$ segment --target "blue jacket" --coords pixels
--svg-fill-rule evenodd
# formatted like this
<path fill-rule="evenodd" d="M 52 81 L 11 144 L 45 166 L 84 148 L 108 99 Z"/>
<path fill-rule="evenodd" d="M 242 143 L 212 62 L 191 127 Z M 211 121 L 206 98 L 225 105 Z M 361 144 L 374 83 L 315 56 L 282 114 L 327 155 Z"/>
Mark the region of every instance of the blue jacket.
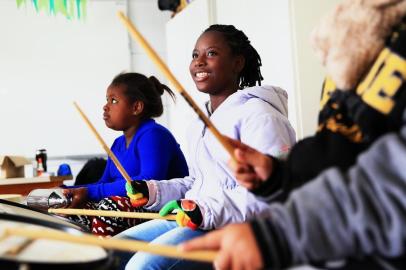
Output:
<path fill-rule="evenodd" d="M 157 123 L 152 119 L 148 119 L 142 123 L 133 138 L 128 148 L 126 148 L 126 143 L 124 135 L 117 138 L 112 145 L 111 149 L 125 169 L 131 178 L 135 180 L 162 179 L 181 177 L 188 176 L 188 171 L 187 164 L 178 144 L 172 134 L 164 127 Z M 98 201 L 106 197 L 113 196 L 126 196 L 124 179 L 110 158 L 108 158 L 104 174 L 98 182 L 93 184 L 83 185 L 88 188 L 88 199 L 94 201 Z"/>

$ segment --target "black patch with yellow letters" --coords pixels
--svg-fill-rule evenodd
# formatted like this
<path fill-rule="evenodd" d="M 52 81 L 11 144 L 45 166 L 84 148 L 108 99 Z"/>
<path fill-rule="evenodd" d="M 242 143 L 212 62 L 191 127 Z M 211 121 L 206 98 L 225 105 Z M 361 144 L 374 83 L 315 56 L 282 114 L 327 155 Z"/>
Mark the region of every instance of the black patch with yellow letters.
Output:
<path fill-rule="evenodd" d="M 322 109 L 319 116 L 319 132 L 325 129 L 339 133 L 356 143 L 364 143 L 369 144 L 385 133 L 399 130 L 406 101 L 405 81 L 406 77 L 406 54 L 405 50 L 406 38 L 404 24 L 402 29 L 393 33 L 390 44 L 382 50 L 371 68 L 356 89 L 351 91 L 343 91 L 336 89 L 333 82 L 327 77 L 323 87 L 323 92 L 321 101 Z"/>
<path fill-rule="evenodd" d="M 343 91 L 336 88 L 334 82 L 328 78 L 324 82 L 320 105 L 321 109 L 319 116 L 319 126 L 316 134 L 300 141 L 293 147 L 286 161 L 275 160 L 275 168 L 271 177 L 265 184 L 253 192 L 259 195 L 268 196 L 282 189 L 282 195 L 273 198 L 277 200 L 284 200 L 291 190 L 300 186 L 317 176 L 321 172 L 330 167 L 337 167 L 343 170 L 347 169 L 354 164 L 359 154 L 365 150 L 377 139 L 386 133 L 399 131 L 402 123 L 402 116 L 405 112 L 406 104 L 406 25 L 405 20 L 394 30 L 385 47 L 380 53 L 356 88 L 352 90 Z"/>

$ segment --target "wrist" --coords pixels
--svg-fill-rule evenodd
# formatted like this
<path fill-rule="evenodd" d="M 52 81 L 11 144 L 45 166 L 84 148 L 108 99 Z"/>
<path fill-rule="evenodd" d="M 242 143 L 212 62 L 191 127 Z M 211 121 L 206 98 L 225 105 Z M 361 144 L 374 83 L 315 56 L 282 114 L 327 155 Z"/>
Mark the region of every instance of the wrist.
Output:
<path fill-rule="evenodd" d="M 148 188 L 148 201 L 146 205 L 144 206 L 148 207 L 154 205 L 157 201 L 157 199 L 159 194 L 159 190 L 157 185 L 155 181 L 154 180 L 150 180 L 145 182 Z"/>
<path fill-rule="evenodd" d="M 266 169 L 265 174 L 262 180 L 263 180 L 263 182 L 267 181 L 272 175 L 274 164 L 274 158 L 271 156 L 267 156 L 269 155 L 265 156 L 265 160 L 267 171 Z"/>
<path fill-rule="evenodd" d="M 98 190 L 96 185 L 92 186 L 90 186 L 86 187 L 86 195 L 88 200 L 94 201 L 98 201 L 102 199 L 102 197 L 100 196 L 98 196 Z"/>
<path fill-rule="evenodd" d="M 277 226 L 274 225 L 271 219 L 256 219 L 252 221 L 251 220 L 250 225 L 258 246 L 260 249 L 264 266 L 267 270 L 268 268 L 277 269 L 284 269 L 290 266 L 292 259 L 291 252 L 288 248 L 286 240 L 284 237 L 283 231 L 279 230 Z"/>
<path fill-rule="evenodd" d="M 130 182 L 126 182 L 125 186 L 127 194 L 131 197 L 142 197 L 148 199 L 149 196 L 148 187 L 145 180 L 133 180 Z"/>
<path fill-rule="evenodd" d="M 282 166 L 281 162 L 276 158 L 271 156 L 266 156 L 269 158 L 269 162 L 271 162 L 272 169 L 268 172 L 269 176 L 267 178 L 263 177 L 266 180 L 262 180 L 260 185 L 259 185 L 250 191 L 258 196 L 267 197 L 271 196 L 279 192 L 279 191 L 282 187 L 282 180 L 280 172 L 280 166 Z M 275 199 L 277 198 L 279 197 L 275 197 Z"/>

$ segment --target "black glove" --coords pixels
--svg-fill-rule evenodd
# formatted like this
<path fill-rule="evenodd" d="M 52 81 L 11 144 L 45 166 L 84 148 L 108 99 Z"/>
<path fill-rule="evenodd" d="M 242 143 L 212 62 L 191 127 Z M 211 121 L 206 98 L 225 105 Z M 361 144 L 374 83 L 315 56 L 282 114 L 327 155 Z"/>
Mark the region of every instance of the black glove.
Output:
<path fill-rule="evenodd" d="M 145 205 L 148 201 L 149 199 L 149 192 L 148 187 L 145 181 L 141 180 L 133 180 L 130 185 L 127 181 L 125 188 L 126 186 L 127 195 L 130 199 L 131 205 L 134 207 L 141 207 Z"/>

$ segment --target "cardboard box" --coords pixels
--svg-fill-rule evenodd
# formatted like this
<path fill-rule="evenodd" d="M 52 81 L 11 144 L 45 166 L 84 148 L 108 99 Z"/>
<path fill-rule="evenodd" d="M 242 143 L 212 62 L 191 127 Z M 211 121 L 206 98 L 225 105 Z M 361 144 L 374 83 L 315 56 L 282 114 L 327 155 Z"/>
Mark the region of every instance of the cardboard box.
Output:
<path fill-rule="evenodd" d="M 32 164 L 30 160 L 22 156 L 17 156 L 3 155 L 5 156 L 0 156 L 0 167 L 1 169 L 0 178 L 9 178 L 24 177 L 24 165 L 28 164 Z"/>

